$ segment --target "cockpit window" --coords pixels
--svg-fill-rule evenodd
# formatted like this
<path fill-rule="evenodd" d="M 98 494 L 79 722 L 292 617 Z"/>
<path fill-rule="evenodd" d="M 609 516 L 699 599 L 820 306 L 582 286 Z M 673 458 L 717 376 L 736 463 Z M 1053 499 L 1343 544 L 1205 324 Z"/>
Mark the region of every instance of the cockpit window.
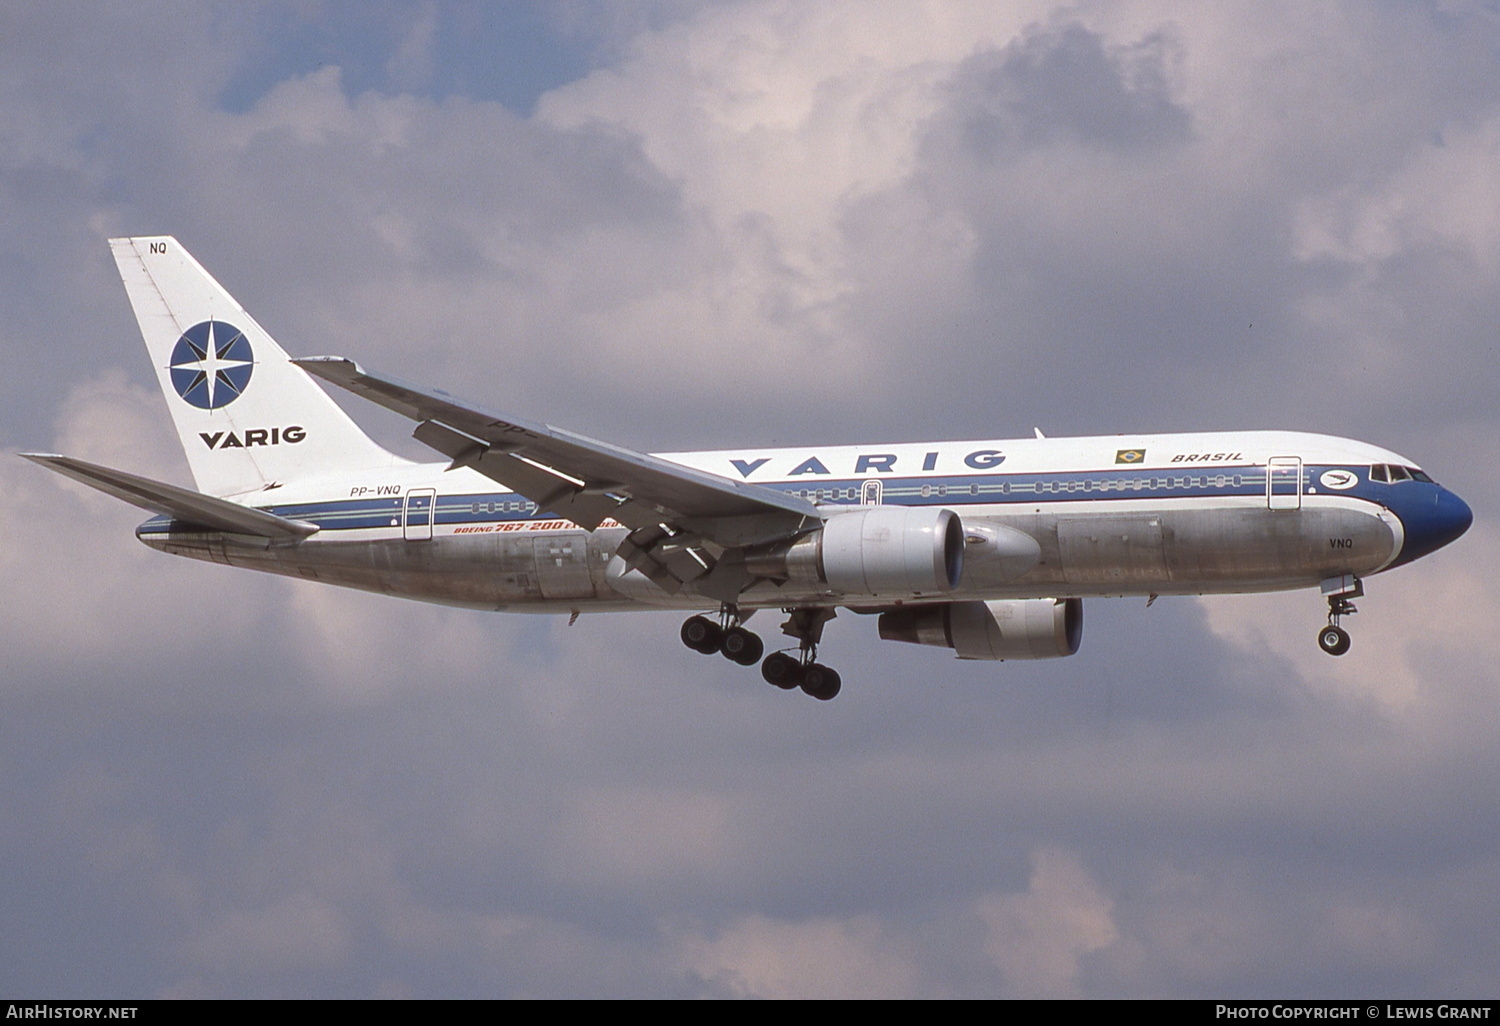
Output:
<path fill-rule="evenodd" d="M 1383 483 L 1398 483 L 1413 480 L 1428 483 L 1435 483 L 1431 477 L 1419 469 L 1397 465 L 1376 464 L 1372 465 L 1369 476 L 1371 481 Z"/>

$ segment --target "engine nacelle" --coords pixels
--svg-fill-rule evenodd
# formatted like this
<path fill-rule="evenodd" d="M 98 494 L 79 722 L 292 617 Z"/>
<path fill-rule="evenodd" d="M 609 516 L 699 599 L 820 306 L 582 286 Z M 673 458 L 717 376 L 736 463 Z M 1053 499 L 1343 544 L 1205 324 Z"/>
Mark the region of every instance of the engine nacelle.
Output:
<path fill-rule="evenodd" d="M 1025 660 L 1063 657 L 1075 654 L 1080 646 L 1083 626 L 1080 598 L 957 602 L 908 607 L 881 614 L 877 625 L 881 639 L 952 648 L 961 659 L 996 660 Z"/>
<path fill-rule="evenodd" d="M 905 597 L 948 593 L 958 588 L 962 575 L 965 540 L 962 523 L 953 510 L 881 505 L 871 509 L 833 515 L 816 531 L 797 540 L 746 554 L 746 569 L 754 575 L 776 579 L 820 583 L 846 595 L 895 596 Z"/>

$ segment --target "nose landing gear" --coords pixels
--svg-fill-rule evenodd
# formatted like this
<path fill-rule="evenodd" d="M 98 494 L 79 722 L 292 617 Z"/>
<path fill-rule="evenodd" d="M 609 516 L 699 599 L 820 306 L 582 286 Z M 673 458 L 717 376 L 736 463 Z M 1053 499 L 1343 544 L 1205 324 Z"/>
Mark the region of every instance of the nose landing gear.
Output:
<path fill-rule="evenodd" d="M 1334 656 L 1341 656 L 1349 651 L 1352 643 L 1349 635 L 1340 625 L 1341 616 L 1355 614 L 1357 610 L 1352 600 L 1364 594 L 1362 582 L 1351 574 L 1323 581 L 1321 589 L 1329 605 L 1328 624 L 1319 631 L 1318 644 L 1327 653 Z"/>

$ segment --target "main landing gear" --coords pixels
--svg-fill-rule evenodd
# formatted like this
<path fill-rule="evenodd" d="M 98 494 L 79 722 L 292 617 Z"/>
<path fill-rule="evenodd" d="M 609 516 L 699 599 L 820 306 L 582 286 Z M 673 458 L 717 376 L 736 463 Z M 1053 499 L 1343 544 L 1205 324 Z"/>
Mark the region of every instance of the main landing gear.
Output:
<path fill-rule="evenodd" d="M 745 666 L 753 665 L 759 661 L 764 650 L 764 645 L 759 636 L 739 625 L 736 618 L 731 618 L 725 623 L 716 623 L 710 618 L 699 615 L 690 618 L 681 626 L 681 639 L 686 646 L 702 654 L 720 653 L 732 661 Z"/>
<path fill-rule="evenodd" d="M 785 690 L 800 688 L 810 696 L 825 701 L 834 698 L 841 689 L 841 678 L 835 670 L 816 662 L 816 649 L 825 623 L 835 615 L 832 609 L 789 609 L 790 617 L 781 630 L 799 641 L 799 651 L 795 656 L 785 652 L 775 652 L 765 658 L 760 670 L 767 682 Z M 701 615 L 691 617 L 682 624 L 681 639 L 686 646 L 702 654 L 719 653 L 739 665 L 750 666 L 761 660 L 765 645 L 759 636 L 743 627 L 737 609 L 726 605 L 717 620 Z"/>
<path fill-rule="evenodd" d="M 1349 635 L 1340 625 L 1341 616 L 1355 614 L 1357 610 L 1352 600 L 1364 594 L 1362 582 L 1351 574 L 1322 582 L 1321 589 L 1327 600 L 1329 608 L 1327 625 L 1319 631 L 1318 644 L 1327 653 L 1334 656 L 1341 656 L 1349 651 L 1352 643 Z"/>

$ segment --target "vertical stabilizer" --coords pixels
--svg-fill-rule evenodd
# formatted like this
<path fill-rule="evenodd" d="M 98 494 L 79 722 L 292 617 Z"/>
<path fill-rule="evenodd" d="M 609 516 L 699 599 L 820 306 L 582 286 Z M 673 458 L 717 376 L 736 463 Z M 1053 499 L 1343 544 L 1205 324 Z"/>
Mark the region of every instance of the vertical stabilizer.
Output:
<path fill-rule="evenodd" d="M 285 352 L 173 237 L 110 239 L 110 244 L 198 488 L 211 496 L 236 495 L 311 476 L 403 462 L 372 441 Z"/>

